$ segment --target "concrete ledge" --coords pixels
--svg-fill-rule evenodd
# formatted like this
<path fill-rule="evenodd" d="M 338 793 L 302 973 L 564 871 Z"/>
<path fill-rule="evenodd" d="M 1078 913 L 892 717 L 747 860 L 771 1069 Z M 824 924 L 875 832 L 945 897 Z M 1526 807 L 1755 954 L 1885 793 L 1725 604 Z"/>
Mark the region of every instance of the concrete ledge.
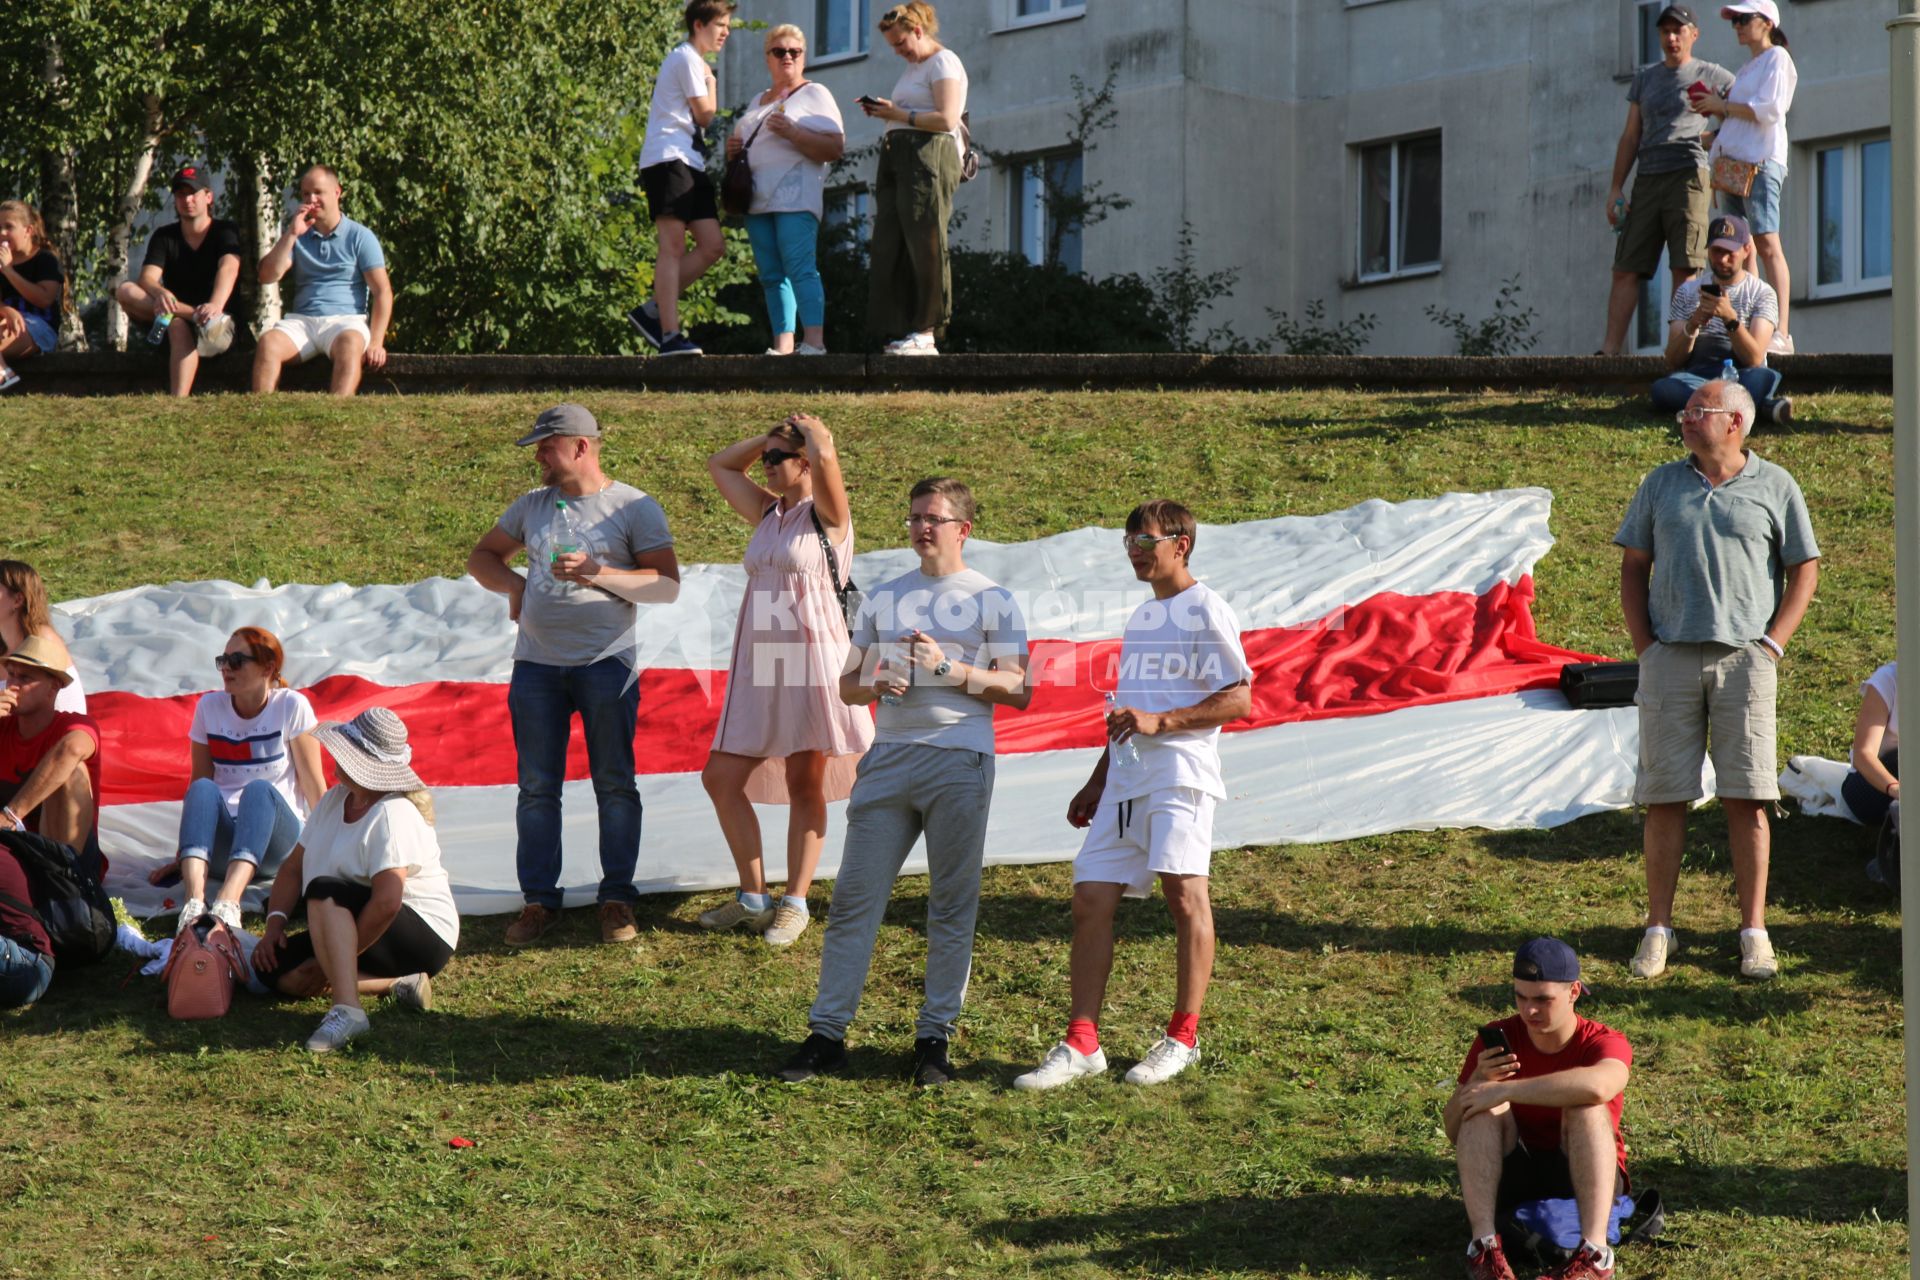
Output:
<path fill-rule="evenodd" d="M 365 377 L 364 394 L 496 393 L 597 388 L 663 392 L 770 391 L 955 391 L 1182 389 L 1272 390 L 1338 386 L 1405 389 L 1506 390 L 1561 388 L 1641 393 L 1665 370 L 1655 357 L 1317 357 L 1287 356 L 968 354 L 921 357 L 834 355 L 817 357 L 717 356 L 669 359 L 617 356 L 397 355 L 380 374 Z M 52 395 L 149 394 L 165 390 L 165 362 L 147 353 L 52 354 L 22 363 L 23 392 Z M 1893 381 L 1890 355 L 1805 355 L 1774 358 L 1792 394 L 1835 389 L 1888 392 Z M 235 352 L 203 364 L 197 390 L 243 392 L 249 385 L 250 353 Z M 328 363 L 316 361 L 290 371 L 282 383 L 287 390 L 325 391 Z"/>

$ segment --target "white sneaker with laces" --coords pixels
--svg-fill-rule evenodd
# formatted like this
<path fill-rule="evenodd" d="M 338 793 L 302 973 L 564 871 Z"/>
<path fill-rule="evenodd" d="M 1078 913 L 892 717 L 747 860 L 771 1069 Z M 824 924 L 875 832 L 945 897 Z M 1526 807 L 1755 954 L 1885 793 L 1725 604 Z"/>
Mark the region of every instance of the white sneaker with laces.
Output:
<path fill-rule="evenodd" d="M 1178 1074 L 1199 1058 L 1197 1045 L 1190 1047 L 1169 1036 L 1164 1036 L 1143 1059 L 1127 1072 L 1124 1078 L 1127 1083 L 1137 1085 L 1152 1085 L 1162 1083 Z"/>
<path fill-rule="evenodd" d="M 1645 933 L 1630 964 L 1630 971 L 1634 977 L 1644 979 L 1658 977 L 1667 967 L 1670 954 L 1677 950 L 1671 931 L 1649 928 Z"/>
<path fill-rule="evenodd" d="M 783 947 L 792 945 L 806 930 L 810 922 L 810 912 L 781 902 L 776 908 L 772 924 L 764 932 L 763 939 L 771 947 Z"/>
<path fill-rule="evenodd" d="M 326 1053 L 342 1048 L 348 1041 L 370 1030 L 370 1021 L 363 1009 L 335 1004 L 329 1011 L 305 1044 L 307 1050 L 314 1053 Z"/>
<path fill-rule="evenodd" d="M 1778 963 L 1768 935 L 1764 930 L 1750 932 L 1743 930 L 1739 938 L 1741 960 L 1739 970 L 1742 977 L 1760 981 L 1770 980 L 1778 974 Z"/>
<path fill-rule="evenodd" d="M 828 353 L 826 348 L 803 342 L 797 346 L 795 354 L 806 356 L 826 355 Z"/>
<path fill-rule="evenodd" d="M 242 929 L 240 904 L 226 900 L 217 900 L 207 909 L 214 917 L 236 932 Z"/>
<path fill-rule="evenodd" d="M 1016 1077 L 1013 1082 L 1014 1088 L 1026 1091 L 1037 1091 L 1055 1088 L 1082 1077 L 1105 1074 L 1107 1063 L 1103 1050 L 1098 1048 L 1090 1055 L 1084 1055 L 1062 1041 L 1050 1050 L 1036 1069 Z"/>
<path fill-rule="evenodd" d="M 207 905 L 202 899 L 194 898 L 188 900 L 182 908 L 177 921 L 176 934 L 183 933 L 196 921 L 207 912 Z"/>
<path fill-rule="evenodd" d="M 1791 335 L 1776 330 L 1770 340 L 1768 350 L 1769 354 L 1777 354 L 1790 355 L 1794 354 L 1794 343 Z"/>

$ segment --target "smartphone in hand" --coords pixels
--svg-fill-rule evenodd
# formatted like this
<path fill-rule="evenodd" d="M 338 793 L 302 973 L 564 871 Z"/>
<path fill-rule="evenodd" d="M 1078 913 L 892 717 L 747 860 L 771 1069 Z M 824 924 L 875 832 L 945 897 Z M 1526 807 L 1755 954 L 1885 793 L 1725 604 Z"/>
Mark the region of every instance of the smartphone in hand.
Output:
<path fill-rule="evenodd" d="M 1479 1035 L 1484 1049 L 1496 1051 L 1500 1053 L 1511 1053 L 1511 1048 L 1503 1029 L 1497 1024 L 1488 1024 L 1480 1029 Z"/>
<path fill-rule="evenodd" d="M 873 106 L 878 105 L 878 100 L 875 96 L 863 94 L 855 98 L 856 102 L 864 106 Z"/>

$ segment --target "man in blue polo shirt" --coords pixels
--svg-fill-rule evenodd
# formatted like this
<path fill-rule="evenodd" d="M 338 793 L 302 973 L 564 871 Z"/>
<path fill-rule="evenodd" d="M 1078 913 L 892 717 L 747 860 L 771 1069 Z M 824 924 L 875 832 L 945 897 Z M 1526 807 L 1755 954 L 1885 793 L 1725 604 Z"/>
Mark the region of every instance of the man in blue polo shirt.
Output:
<path fill-rule="evenodd" d="M 269 285 L 292 273 L 293 297 L 283 316 L 259 341 L 253 371 L 253 391 L 264 394 L 276 389 L 283 366 L 326 355 L 332 362 L 331 392 L 347 397 L 357 392 L 363 366 L 377 371 L 386 364 L 385 336 L 392 315 L 393 293 L 380 243 L 370 230 L 340 213 L 341 185 L 330 167 L 316 164 L 302 175 L 299 186 L 301 202 L 285 232 L 259 265 L 259 281 Z"/>
<path fill-rule="evenodd" d="M 1816 590 L 1819 552 L 1803 495 L 1790 474 L 1744 447 L 1757 411 L 1752 396 L 1737 382 L 1712 381 L 1695 391 L 1679 419 L 1689 456 L 1656 468 L 1641 481 L 1614 541 L 1622 548 L 1621 593 L 1624 621 L 1640 660 L 1637 696 L 1640 744 L 1634 800 L 1646 807 L 1643 844 L 1649 900 L 1648 927 L 1630 968 L 1636 978 L 1658 977 L 1675 947 L 1671 920 L 1690 803 L 1702 796 L 1702 762 L 1710 749 L 1718 798 L 1727 818 L 1733 875 L 1741 916 L 1740 973 L 1749 979 L 1771 980 L 1778 968 L 1764 921 L 1770 835 L 1766 806 L 1778 799 L 1775 706 L 1779 666 Z"/>

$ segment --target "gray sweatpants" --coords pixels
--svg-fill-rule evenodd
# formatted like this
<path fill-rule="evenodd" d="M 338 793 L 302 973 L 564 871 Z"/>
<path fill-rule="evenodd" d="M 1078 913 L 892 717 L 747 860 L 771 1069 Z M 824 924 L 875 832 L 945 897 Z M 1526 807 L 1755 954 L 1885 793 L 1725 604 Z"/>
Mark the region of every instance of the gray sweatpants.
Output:
<path fill-rule="evenodd" d="M 848 806 L 842 863 L 834 884 L 828 925 L 824 935 L 819 989 L 808 1020 L 811 1031 L 842 1040 L 859 1005 L 882 918 L 899 871 L 919 836 L 925 834 L 929 865 L 925 998 L 916 1023 L 916 1037 L 951 1039 L 964 999 L 970 974 L 986 827 L 994 777 L 994 757 L 976 752 L 923 745 L 878 744 L 863 757 Z"/>

